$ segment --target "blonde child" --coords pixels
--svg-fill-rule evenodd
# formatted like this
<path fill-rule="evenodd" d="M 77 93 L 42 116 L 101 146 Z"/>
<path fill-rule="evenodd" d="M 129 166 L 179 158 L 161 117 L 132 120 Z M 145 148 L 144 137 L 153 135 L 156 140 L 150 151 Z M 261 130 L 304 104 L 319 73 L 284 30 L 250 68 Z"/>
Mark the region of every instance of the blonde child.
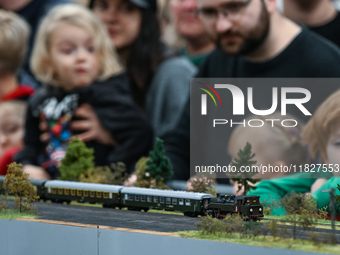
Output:
<path fill-rule="evenodd" d="M 0 102 L 18 99 L 26 100 L 35 91 L 30 86 L 18 83 L 17 73 L 24 61 L 27 49 L 29 31 L 30 33 L 29 27 L 25 20 L 24 20 L 14 13 L 0 9 Z"/>
<path fill-rule="evenodd" d="M 25 116 L 26 112 L 27 104 L 22 101 L 14 100 L 16 101 L 12 101 L 4 102 L 0 103 L 0 175 L 5 175 L 7 172 L 7 166 L 13 162 L 13 158 L 14 154 L 21 150 L 23 145 L 24 129 Z"/>
<path fill-rule="evenodd" d="M 305 126 L 302 133 L 302 141 L 309 146 L 312 158 L 316 159 L 319 153 L 322 161 L 321 163 L 326 164 L 330 171 L 326 171 L 322 168 L 318 168 L 312 169 L 310 164 L 307 164 L 308 171 L 304 171 L 306 165 L 302 165 L 302 170 L 297 168 L 298 173 L 293 174 L 288 177 L 279 178 L 271 180 L 264 180 L 257 185 L 257 189 L 246 193 L 249 195 L 257 195 L 261 196 L 260 201 L 267 200 L 267 203 L 272 203 L 272 201 L 281 199 L 287 194 L 292 191 L 299 193 L 311 193 L 317 200 L 317 205 L 319 209 L 329 205 L 329 194 L 321 192 L 323 189 L 336 188 L 338 183 L 340 183 L 340 179 L 336 177 L 332 177 L 332 173 L 340 175 L 339 163 L 340 165 L 340 142 L 340 108 L 340 91 L 337 91 L 326 99 L 319 107 Z M 285 214 L 284 208 L 278 208 L 272 212 L 278 215 Z M 340 194 L 338 190 L 335 191 Z"/>
<path fill-rule="evenodd" d="M 329 205 L 329 194 L 326 192 L 322 192 L 322 190 L 334 188 L 337 195 L 340 195 L 337 185 L 340 184 L 340 116 L 340 89 L 327 98 L 319 107 L 308 122 L 303 132 L 303 141 L 310 146 L 310 155 L 315 158 L 320 155 L 322 162 L 334 176 L 328 179 L 324 178 L 320 178 L 312 185 L 311 190 L 312 195 L 317 199 L 318 208 L 322 208 Z M 337 206 L 338 213 L 340 213 L 338 208 Z"/>
<path fill-rule="evenodd" d="M 239 150 L 244 148 L 248 141 L 252 146 L 252 151 L 256 156 L 252 159 L 257 161 L 256 166 L 265 166 L 280 169 L 279 171 L 273 171 L 261 172 L 255 175 L 253 178 L 264 179 L 269 179 L 281 177 L 291 173 L 290 172 L 281 170 L 290 165 L 300 165 L 306 163 L 307 159 L 307 151 L 305 147 L 301 142 L 301 133 L 303 126 L 303 124 L 293 116 L 288 115 L 282 116 L 277 112 L 267 116 L 251 116 L 245 120 L 257 119 L 265 123 L 260 127 L 239 126 L 233 130 L 228 145 L 228 152 L 232 159 L 236 158 Z M 285 127 L 280 123 L 286 119 L 296 119 L 298 124 L 294 127 Z M 237 184 L 234 184 L 234 193 L 239 194 L 243 192 L 241 189 L 238 193 Z M 275 119 L 275 121 L 265 121 L 269 119 Z M 286 123 L 292 125 L 293 123 Z"/>
<path fill-rule="evenodd" d="M 37 78 L 46 84 L 46 88 L 33 97 L 28 106 L 24 149 L 14 157 L 17 162 L 24 164 L 24 171 L 30 174 L 30 178 L 40 179 L 55 178 L 59 176 L 58 167 L 65 153 L 69 141 L 74 134 L 70 126 L 77 108 L 81 105 L 86 103 L 92 107 L 96 113 L 103 129 L 115 139 L 115 143 L 98 139 L 90 141 L 86 144 L 94 149 L 95 164 L 103 166 L 118 161 L 124 162 L 128 168 L 143 155 L 147 152 L 151 144 L 152 134 L 150 127 L 137 106 L 133 103 L 128 88 L 128 80 L 120 65 L 106 30 L 98 19 L 88 10 L 82 6 L 70 4 L 56 7 L 48 14 L 39 27 L 31 60 L 31 67 Z M 39 138 L 42 134 L 39 128 L 39 122 L 47 123 L 49 131 L 49 138 L 47 144 L 40 142 Z"/>

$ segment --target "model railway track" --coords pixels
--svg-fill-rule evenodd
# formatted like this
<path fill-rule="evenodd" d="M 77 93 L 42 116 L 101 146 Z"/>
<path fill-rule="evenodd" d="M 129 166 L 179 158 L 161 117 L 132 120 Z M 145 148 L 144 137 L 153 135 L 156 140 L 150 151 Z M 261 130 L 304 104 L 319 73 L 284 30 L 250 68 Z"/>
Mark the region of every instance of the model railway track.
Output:
<path fill-rule="evenodd" d="M 182 212 L 185 216 L 196 217 L 199 215 L 204 216 L 208 214 L 218 218 L 223 218 L 230 214 L 238 214 L 246 218 L 256 221 L 263 216 L 263 207 L 259 202 L 259 196 L 232 196 L 219 194 L 215 199 L 210 194 L 179 191 L 151 189 L 145 188 L 127 187 L 116 185 L 86 183 L 66 181 L 52 180 L 29 180 L 37 191 L 37 195 L 43 200 L 50 200 L 54 202 L 64 202 L 69 203 L 73 201 L 102 204 L 106 208 L 126 208 L 130 210 L 142 211 L 147 211 L 150 209 Z M 4 184 L 5 177 L 0 176 L 0 194 L 6 192 Z"/>
<path fill-rule="evenodd" d="M 280 223 L 287 223 L 291 224 L 294 223 L 294 221 L 283 220 L 271 219 L 266 218 L 262 218 L 262 221 L 275 221 L 275 220 L 279 222 Z M 321 223 L 314 223 L 313 226 L 326 226 L 331 227 L 331 224 Z M 336 225 L 335 227 L 339 229 L 338 232 L 339 230 L 339 234 L 340 232 L 340 225 Z M 298 224 L 298 222 L 295 222 L 296 223 Z"/>

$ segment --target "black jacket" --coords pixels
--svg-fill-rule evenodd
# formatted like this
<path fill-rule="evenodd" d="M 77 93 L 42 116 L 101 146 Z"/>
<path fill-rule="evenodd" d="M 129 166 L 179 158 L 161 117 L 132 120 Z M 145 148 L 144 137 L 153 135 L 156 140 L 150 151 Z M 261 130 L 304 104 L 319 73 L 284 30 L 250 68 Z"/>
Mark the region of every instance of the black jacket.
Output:
<path fill-rule="evenodd" d="M 102 125 L 109 130 L 117 145 L 113 147 L 102 144 L 96 141 L 86 142 L 86 146 L 94 148 L 95 164 L 98 166 L 105 166 L 115 162 L 123 162 L 127 165 L 127 169 L 131 172 L 131 167 L 139 158 L 147 153 L 151 146 L 152 140 L 152 132 L 151 127 L 143 113 L 133 101 L 131 97 L 126 74 L 124 73 L 102 82 L 97 82 L 87 87 L 81 88 L 68 93 L 58 88 L 49 86 L 48 88 L 43 89 L 30 99 L 28 107 L 26 123 L 26 131 L 24 140 L 25 145 L 22 151 L 15 155 L 14 161 L 24 164 L 42 165 L 46 159 L 48 149 L 47 144 L 42 143 L 39 138 L 42 133 L 39 129 L 39 123 L 43 117 L 51 123 L 57 123 L 66 116 L 70 116 L 74 120 L 73 115 L 75 110 L 84 103 L 90 104 L 94 109 Z"/>

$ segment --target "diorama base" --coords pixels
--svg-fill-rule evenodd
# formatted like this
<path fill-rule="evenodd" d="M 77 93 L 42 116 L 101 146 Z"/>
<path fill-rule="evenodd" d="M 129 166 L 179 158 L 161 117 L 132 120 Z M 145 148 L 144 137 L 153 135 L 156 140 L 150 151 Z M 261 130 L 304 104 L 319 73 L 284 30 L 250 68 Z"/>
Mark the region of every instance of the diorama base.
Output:
<path fill-rule="evenodd" d="M 1 232 L 0 245 L 0 255 L 26 255 L 30 254 L 39 255 L 66 255 L 70 254 L 91 255 L 110 255 L 114 254 L 121 255 L 135 255 L 139 254 L 152 255 L 179 255 L 202 254 L 237 254 L 286 255 L 290 254 L 295 255 L 306 255 L 306 252 L 260 247 L 219 242 L 182 238 L 176 234 L 152 231 L 138 230 L 72 223 L 56 221 L 23 219 L 12 220 L 0 219 L 0 228 Z"/>

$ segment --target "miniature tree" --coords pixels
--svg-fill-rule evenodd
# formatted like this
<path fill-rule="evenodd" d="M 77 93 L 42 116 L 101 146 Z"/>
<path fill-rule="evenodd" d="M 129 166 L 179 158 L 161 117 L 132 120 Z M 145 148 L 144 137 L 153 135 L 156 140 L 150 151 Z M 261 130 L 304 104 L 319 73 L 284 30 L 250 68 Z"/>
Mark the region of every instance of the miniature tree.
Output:
<path fill-rule="evenodd" d="M 149 159 L 146 163 L 147 167 L 144 172 L 149 174 L 146 179 L 155 179 L 157 184 L 161 181 L 167 180 L 171 178 L 173 173 L 172 168 L 172 166 L 169 158 L 164 155 L 163 140 L 157 138 L 156 141 L 154 148 L 149 154 Z"/>
<path fill-rule="evenodd" d="M 28 173 L 23 173 L 22 169 L 22 165 L 14 162 L 9 165 L 8 169 L 4 183 L 7 185 L 8 193 L 9 194 L 15 195 L 15 205 L 19 208 L 20 214 L 23 210 L 28 211 L 33 209 L 31 203 L 38 199 L 37 192 L 33 186 L 28 179 Z"/>
<path fill-rule="evenodd" d="M 150 176 L 149 172 L 146 172 L 147 167 L 148 169 L 147 162 L 151 159 L 147 157 L 142 157 L 136 164 L 135 169 L 135 173 L 137 178 L 136 182 L 133 186 L 140 187 L 148 188 L 161 189 L 170 189 L 169 187 L 164 184 L 162 178 L 161 181 L 157 183 L 155 178 L 150 178 Z"/>
<path fill-rule="evenodd" d="M 247 143 L 243 150 L 239 150 L 238 154 L 238 158 L 235 158 L 232 162 L 232 166 L 235 166 L 237 170 L 235 173 L 230 173 L 230 176 L 233 181 L 238 183 L 238 193 L 242 188 L 243 186 L 244 190 L 243 194 L 246 195 L 247 192 L 251 189 L 255 189 L 254 184 L 258 182 L 260 180 L 251 178 L 258 173 L 256 172 L 241 172 L 241 167 L 249 167 L 251 168 L 255 163 L 256 165 L 256 161 L 252 160 L 256 154 L 252 153 L 252 148 L 251 144 L 247 142 Z"/>
<path fill-rule="evenodd" d="M 87 148 L 85 144 L 77 138 L 71 141 L 67 148 L 66 152 L 66 156 L 62 159 L 61 164 L 59 168 L 61 176 L 60 179 L 65 180 L 78 181 L 81 174 L 87 175 L 88 170 L 94 170 L 94 155 L 93 157 L 94 150 L 91 148 Z"/>
<path fill-rule="evenodd" d="M 172 170 L 172 166 L 169 159 L 164 154 L 163 144 L 163 140 L 157 138 L 156 143 L 153 150 L 149 154 L 149 158 L 144 157 L 139 160 L 136 165 L 135 172 L 137 179 L 135 186 L 141 187 L 161 189 L 169 189 L 164 183 L 165 180 L 170 179 L 173 173 Z"/>
<path fill-rule="evenodd" d="M 193 177 L 189 179 L 188 183 L 191 185 L 191 189 L 188 190 L 191 191 L 203 193 L 207 193 L 213 195 L 215 198 L 217 194 L 217 193 L 215 188 L 214 188 L 211 186 L 216 184 L 216 179 L 215 175 L 211 175 L 210 173 L 210 178 L 207 177 L 205 173 L 199 173 Z"/>

